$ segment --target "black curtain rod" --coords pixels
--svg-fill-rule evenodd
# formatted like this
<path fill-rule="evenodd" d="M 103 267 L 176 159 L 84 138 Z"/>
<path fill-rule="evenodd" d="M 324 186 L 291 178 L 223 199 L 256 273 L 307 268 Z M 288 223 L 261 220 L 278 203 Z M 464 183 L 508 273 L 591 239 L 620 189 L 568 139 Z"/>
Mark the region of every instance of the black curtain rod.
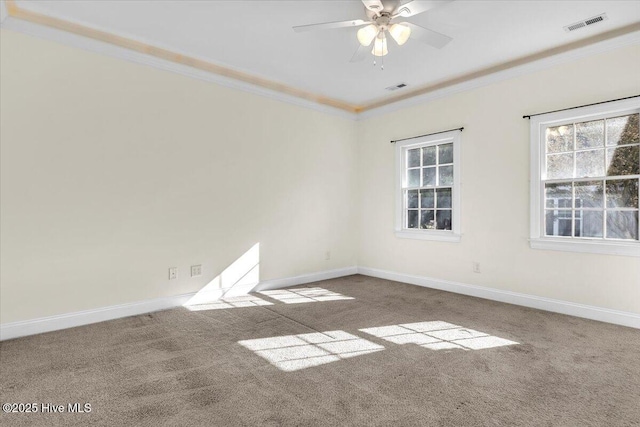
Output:
<path fill-rule="evenodd" d="M 605 101 L 588 104 L 572 107 L 561 109 L 539 113 L 532 114 L 523 116 L 523 119 L 525 119 L 540 115 L 558 112 L 585 107 L 602 104 L 612 102 L 624 100 L 634 98 L 640 97 L 640 95 L 636 95 L 632 96 Z"/>
<path fill-rule="evenodd" d="M 411 137 L 396 140 L 392 140 L 389 142 L 393 143 L 411 139 L 419 138 L 439 134 L 445 133 L 453 131 L 461 131 L 465 128 L 464 127 L 460 127 L 460 128 L 451 129 L 443 131 L 436 132 L 422 135 Z"/>

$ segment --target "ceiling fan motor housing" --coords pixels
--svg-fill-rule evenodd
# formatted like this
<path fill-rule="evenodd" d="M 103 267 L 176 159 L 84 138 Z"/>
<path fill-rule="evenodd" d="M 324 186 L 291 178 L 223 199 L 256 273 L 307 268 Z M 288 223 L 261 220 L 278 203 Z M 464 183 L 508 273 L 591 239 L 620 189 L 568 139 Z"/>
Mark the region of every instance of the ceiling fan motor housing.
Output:
<path fill-rule="evenodd" d="M 383 31 L 387 30 L 390 24 L 391 18 L 391 17 L 390 13 L 386 12 L 382 12 L 380 16 L 372 18 L 375 23 L 376 26 L 382 31 Z"/>

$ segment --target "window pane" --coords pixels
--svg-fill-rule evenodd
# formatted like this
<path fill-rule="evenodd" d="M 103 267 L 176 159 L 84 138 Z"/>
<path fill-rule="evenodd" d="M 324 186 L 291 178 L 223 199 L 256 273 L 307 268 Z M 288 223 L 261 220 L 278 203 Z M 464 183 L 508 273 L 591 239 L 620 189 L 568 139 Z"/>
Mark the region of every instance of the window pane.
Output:
<path fill-rule="evenodd" d="M 606 228 L 606 237 L 614 239 L 631 239 L 638 240 L 638 211 L 607 211 Z"/>
<path fill-rule="evenodd" d="M 421 208 L 434 208 L 434 190 L 432 189 L 429 189 L 425 190 L 421 190 L 420 193 L 420 198 Z"/>
<path fill-rule="evenodd" d="M 545 234 L 548 236 L 571 236 L 571 226 L 572 220 L 571 218 L 572 210 L 550 210 L 546 212 L 545 219 Z"/>
<path fill-rule="evenodd" d="M 551 127 L 546 129 L 546 152 L 549 153 L 573 151 L 573 140 L 574 130 L 573 125 L 569 125 L 565 126 Z"/>
<path fill-rule="evenodd" d="M 432 210 L 421 210 L 421 217 L 420 228 L 425 229 L 433 229 L 435 228 L 434 219 L 434 211 Z"/>
<path fill-rule="evenodd" d="M 420 165 L 420 149 L 411 149 L 413 150 L 408 150 L 407 167 L 419 167 Z"/>
<path fill-rule="evenodd" d="M 607 145 L 615 145 L 639 143 L 640 142 L 639 129 L 639 114 L 634 114 L 632 115 L 619 117 L 615 118 L 607 119 Z"/>
<path fill-rule="evenodd" d="M 407 207 L 410 208 L 418 208 L 418 190 L 409 190 L 407 193 Z"/>
<path fill-rule="evenodd" d="M 572 152 L 567 154 L 553 155 L 547 155 L 547 179 L 552 179 L 573 178 L 573 156 Z"/>
<path fill-rule="evenodd" d="M 547 208 L 566 207 L 571 207 L 572 194 L 572 190 L 571 183 L 560 183 L 556 184 L 545 184 L 545 192 L 546 206 Z"/>
<path fill-rule="evenodd" d="M 620 147 L 607 149 L 607 176 L 614 176 L 640 174 L 640 146 L 622 146 Z"/>
<path fill-rule="evenodd" d="M 580 178 L 583 177 L 595 177 L 604 175 L 604 150 L 589 150 L 591 151 L 577 152 L 576 155 L 576 177 Z"/>
<path fill-rule="evenodd" d="M 407 212 L 407 228 L 418 228 L 418 210 L 410 210 L 408 211 Z"/>
<path fill-rule="evenodd" d="M 575 237 L 596 237 L 603 238 L 603 211 L 576 211 L 575 215 Z"/>
<path fill-rule="evenodd" d="M 436 169 L 435 167 L 432 167 L 428 168 L 423 168 L 422 171 L 423 177 L 423 181 L 422 186 L 435 186 L 436 184 Z"/>
<path fill-rule="evenodd" d="M 424 147 L 422 152 L 423 160 L 423 166 L 428 166 L 435 165 L 436 163 L 436 146 L 430 146 L 428 147 Z"/>
<path fill-rule="evenodd" d="M 627 179 L 623 180 L 606 180 L 606 190 L 607 208 L 620 208 L 624 207 L 633 208 L 638 208 L 638 179 Z"/>
<path fill-rule="evenodd" d="M 446 185 L 453 185 L 453 166 L 445 166 L 443 167 L 439 167 L 439 185 L 443 186 Z"/>
<path fill-rule="evenodd" d="M 407 186 L 412 187 L 416 187 L 420 186 L 420 169 L 412 169 L 407 171 Z"/>
<path fill-rule="evenodd" d="M 602 208 L 604 203 L 603 188 L 603 181 L 591 181 L 587 182 L 575 182 L 575 191 L 576 207 Z M 552 206 L 547 206 L 548 207 L 554 207 Z"/>
<path fill-rule="evenodd" d="M 567 207 L 571 207 L 571 183 L 551 184 L 545 184 L 544 186 L 546 205 L 549 208 Z M 567 205 L 567 201 L 569 202 Z"/>
<path fill-rule="evenodd" d="M 438 146 L 439 154 L 438 163 L 440 164 L 453 163 L 453 144 L 444 144 Z"/>
<path fill-rule="evenodd" d="M 437 201 L 437 205 L 436 205 L 438 209 L 447 208 L 451 208 L 452 201 L 451 197 L 452 193 L 452 188 L 440 188 L 436 190 Z"/>
<path fill-rule="evenodd" d="M 576 149 L 592 148 L 604 146 L 604 120 L 598 120 L 586 122 L 576 124 Z"/>
<path fill-rule="evenodd" d="M 436 210 L 436 229 L 443 230 L 451 230 L 451 210 Z"/>

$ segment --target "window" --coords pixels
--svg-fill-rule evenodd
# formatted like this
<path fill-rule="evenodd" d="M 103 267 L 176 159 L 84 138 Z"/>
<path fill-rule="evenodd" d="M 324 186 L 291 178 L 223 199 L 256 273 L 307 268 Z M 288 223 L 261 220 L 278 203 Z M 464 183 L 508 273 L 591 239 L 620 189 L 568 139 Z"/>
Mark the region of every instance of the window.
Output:
<path fill-rule="evenodd" d="M 591 106 L 531 117 L 532 162 L 531 213 L 531 247 L 536 248 L 640 256 L 639 200 L 640 188 L 640 139 L 639 134 L 640 100 L 634 99 Z"/>
<path fill-rule="evenodd" d="M 459 162 L 460 150 L 460 131 L 457 130 L 418 138 L 396 142 L 396 151 L 398 176 L 396 208 L 396 236 L 400 237 L 448 241 L 460 241 L 460 178 Z"/>

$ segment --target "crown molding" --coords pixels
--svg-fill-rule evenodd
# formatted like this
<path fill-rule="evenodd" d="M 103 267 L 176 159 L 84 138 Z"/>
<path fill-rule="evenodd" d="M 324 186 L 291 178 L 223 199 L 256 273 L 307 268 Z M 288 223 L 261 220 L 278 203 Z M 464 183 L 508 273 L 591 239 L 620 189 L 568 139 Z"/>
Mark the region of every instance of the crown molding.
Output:
<path fill-rule="evenodd" d="M 355 105 L 308 92 L 241 71 L 229 68 L 155 46 L 145 44 L 122 35 L 105 32 L 80 24 L 18 8 L 15 0 L 0 0 L 0 27 L 74 47 L 198 79 L 328 114 L 352 120 L 364 120 L 383 115 L 459 93 L 531 73 L 581 58 L 640 43 L 640 23 L 634 24 L 531 55 L 417 89 L 395 97 L 377 100 L 364 105 Z"/>
<path fill-rule="evenodd" d="M 382 100 L 379 106 L 371 106 L 358 113 L 356 120 L 364 120 L 418 105 L 427 103 L 437 99 L 447 97 L 455 94 L 539 71 L 582 58 L 595 55 L 628 46 L 640 44 L 640 25 L 636 25 L 637 31 L 623 34 L 616 37 L 544 57 L 498 71 L 492 72 L 473 78 L 459 78 L 422 89 L 423 93 L 390 102 Z"/>
<path fill-rule="evenodd" d="M 8 14 L 4 0 L 0 0 L 0 25 L 3 23 L 8 16 Z"/>
<path fill-rule="evenodd" d="M 0 28 L 6 29 L 60 43 L 66 45 L 136 63 L 145 65 L 250 93 L 348 119 L 355 120 L 358 107 L 341 101 L 321 96 L 234 69 L 222 66 L 155 46 L 145 44 L 120 35 L 104 32 L 78 24 L 20 9 L 14 0 L 0 0 L 1 5 L 7 16 L 0 24 Z"/>

